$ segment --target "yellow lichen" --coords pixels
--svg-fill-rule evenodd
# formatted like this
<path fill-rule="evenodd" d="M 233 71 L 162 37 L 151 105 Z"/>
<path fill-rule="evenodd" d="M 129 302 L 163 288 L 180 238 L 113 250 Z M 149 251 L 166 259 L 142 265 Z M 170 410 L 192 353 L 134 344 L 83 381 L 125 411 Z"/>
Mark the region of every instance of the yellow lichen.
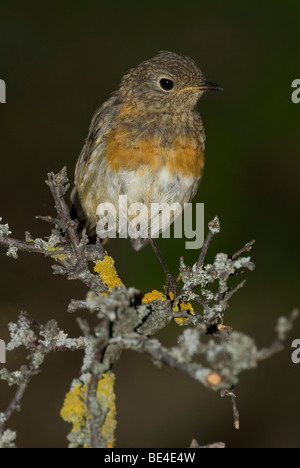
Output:
<path fill-rule="evenodd" d="M 116 420 L 116 405 L 115 401 L 116 397 L 114 391 L 115 376 L 113 372 L 107 371 L 98 382 L 97 389 L 97 398 L 101 407 L 102 411 L 106 413 L 106 418 L 104 424 L 102 425 L 101 432 L 102 435 L 108 448 L 113 448 L 115 440 Z"/>
<path fill-rule="evenodd" d="M 97 385 L 97 399 L 102 413 L 106 415 L 105 420 L 101 428 L 101 434 L 106 444 L 107 448 L 113 448 L 115 440 L 116 420 L 116 409 L 114 388 L 115 376 L 111 370 L 103 374 Z M 86 404 L 88 392 L 88 385 L 76 381 L 70 392 L 66 394 L 64 404 L 60 414 L 63 420 L 72 424 L 73 426 L 71 432 L 82 431 L 81 437 L 84 438 L 84 433 L 87 426 L 87 422 L 91 417 Z M 83 445 L 88 448 L 88 444 Z"/>
<path fill-rule="evenodd" d="M 172 311 L 177 313 L 182 311 L 186 311 L 190 313 L 191 315 L 195 315 L 195 313 L 193 307 L 191 303 L 185 303 L 184 301 L 180 300 L 175 304 Z M 188 317 L 181 317 L 183 318 L 178 317 L 180 318 L 175 318 L 175 322 L 179 325 L 182 326 L 188 324 L 190 320 Z"/>
<path fill-rule="evenodd" d="M 166 296 L 163 293 L 156 290 L 153 290 L 153 291 L 146 294 L 144 296 L 142 300 L 143 303 L 148 303 L 156 300 L 165 301 L 167 300 Z"/>
<path fill-rule="evenodd" d="M 88 386 L 82 384 L 79 382 L 75 384 L 70 392 L 66 394 L 64 404 L 61 410 L 60 414 L 63 420 L 72 424 L 72 432 L 79 430 L 84 424 L 87 414 L 87 409 L 85 404 L 87 396 Z"/>
<path fill-rule="evenodd" d="M 55 255 L 51 256 L 55 261 L 59 261 L 58 260 L 62 261 L 66 259 L 66 255 L 64 254 L 60 255 Z M 47 250 L 51 252 L 52 251 L 56 251 L 61 250 L 60 248 L 56 247 L 47 246 Z M 31 238 L 27 238 L 26 241 L 30 243 L 31 243 L 35 242 L 35 240 Z"/>
<path fill-rule="evenodd" d="M 64 254 L 60 255 L 55 255 L 51 256 L 54 260 L 58 261 L 58 260 L 62 261 L 66 259 L 66 255 Z M 60 250 L 59 248 L 55 247 L 48 246 L 47 249 L 49 251 L 55 251 Z"/>
<path fill-rule="evenodd" d="M 142 300 L 143 303 L 149 303 L 156 300 L 165 301 L 167 300 L 167 297 L 161 292 L 156 290 L 152 290 L 154 291 L 145 294 Z M 186 303 L 179 299 L 173 307 L 172 310 L 177 313 L 182 311 L 186 311 L 193 315 L 195 314 L 193 307 L 191 303 Z M 189 323 L 189 321 L 190 321 L 188 317 L 183 317 L 185 318 L 176 318 L 174 319 L 177 324 L 181 326 Z M 174 300 L 174 296 L 173 292 L 170 292 L 169 295 L 170 300 L 172 301 Z"/>
<path fill-rule="evenodd" d="M 112 257 L 105 255 L 104 260 L 100 260 L 96 262 L 95 263 L 94 271 L 97 273 L 103 282 L 105 284 L 109 287 L 109 291 L 111 291 L 114 287 L 118 286 L 122 286 L 123 284 L 119 277 L 115 268 L 114 263 L 115 263 Z"/>

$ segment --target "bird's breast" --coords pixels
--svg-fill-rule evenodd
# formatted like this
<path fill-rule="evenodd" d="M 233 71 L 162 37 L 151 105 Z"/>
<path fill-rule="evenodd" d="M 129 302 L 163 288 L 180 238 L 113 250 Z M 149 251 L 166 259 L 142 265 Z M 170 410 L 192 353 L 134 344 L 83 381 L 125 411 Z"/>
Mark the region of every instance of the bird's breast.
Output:
<path fill-rule="evenodd" d="M 204 164 L 204 144 L 205 138 L 200 118 L 199 126 L 191 129 L 182 118 L 180 125 L 173 126 L 170 116 L 164 116 L 158 121 L 152 120 L 147 123 L 143 118 L 131 113 L 132 118 L 129 122 L 121 118 L 117 120 L 117 124 L 106 137 L 105 148 L 105 154 L 107 163 L 110 169 L 116 171 L 120 170 L 143 171 L 151 170 L 155 171 L 161 168 L 165 168 L 169 173 L 173 174 L 178 173 L 185 177 L 190 177 L 195 175 L 199 177 L 202 175 Z"/>

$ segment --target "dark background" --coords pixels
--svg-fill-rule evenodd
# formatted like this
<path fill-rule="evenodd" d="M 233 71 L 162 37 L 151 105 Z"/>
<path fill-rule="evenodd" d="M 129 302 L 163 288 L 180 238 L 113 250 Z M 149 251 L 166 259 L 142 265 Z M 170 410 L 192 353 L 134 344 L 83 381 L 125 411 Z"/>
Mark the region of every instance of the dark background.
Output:
<path fill-rule="evenodd" d="M 218 213 L 223 229 L 210 248 L 209 261 L 219 251 L 232 253 L 254 238 L 256 242 L 252 257 L 256 264 L 255 272 L 246 274 L 247 284 L 232 300 L 225 323 L 254 337 L 260 347 L 269 344 L 274 336 L 274 324 L 278 316 L 289 314 L 292 308 L 299 305 L 299 137 L 300 107 L 291 102 L 291 81 L 300 77 L 299 56 L 299 2 L 186 1 L 182 2 L 99 2 L 2 2 L 0 22 L 0 77 L 7 83 L 7 103 L 0 106 L 0 215 L 10 226 L 15 237 L 22 237 L 27 229 L 35 238 L 47 234 L 48 228 L 34 218 L 38 214 L 54 214 L 53 203 L 44 181 L 49 170 L 58 171 L 66 164 L 71 179 L 93 112 L 117 88 L 124 72 L 161 50 L 169 50 L 193 57 L 209 79 L 223 84 L 225 91 L 204 96 L 199 106 L 207 134 L 206 168 L 197 200 L 205 203 L 206 222 Z M 287 342 L 286 351 L 261 364 L 257 370 L 242 374 L 237 390 L 242 429 L 238 432 L 233 427 L 230 403 L 177 371 L 166 368 L 156 369 L 146 357 L 127 352 L 116 366 L 118 423 L 117 438 L 119 447 L 187 447 L 194 436 L 203 444 L 221 439 L 231 447 L 300 447 L 299 416 L 300 366 L 291 363 L 291 341 L 300 337 L 299 321 Z M 66 308 L 71 298 L 83 298 L 87 292 L 83 285 L 51 274 L 52 260 L 22 253 L 18 262 L 7 258 L 3 249 L 0 253 L 0 338 L 8 340 L 7 322 L 16 320 L 21 309 L 43 322 L 55 317 L 61 327 L 73 336 L 79 333 L 73 316 L 66 314 Z M 14 416 L 8 426 L 18 430 L 18 447 L 64 447 L 70 426 L 60 419 L 59 410 L 73 378 L 78 376 L 82 353 L 48 357 L 41 374 L 35 378 L 24 398 L 22 412 Z M 110 249 L 121 277 L 127 286 L 133 285 L 144 292 L 162 288 L 164 278 L 159 265 L 150 248 L 134 253 L 126 241 L 113 244 Z M 170 267 L 176 270 L 181 254 L 191 265 L 197 257 L 197 251 L 184 251 L 184 241 L 161 240 L 160 246 Z M 18 368 L 23 357 L 23 349 L 8 355 L 8 369 Z M 175 343 L 179 330 L 174 324 L 160 336 L 166 343 Z M 0 382 L 1 412 L 7 405 L 13 392 Z"/>

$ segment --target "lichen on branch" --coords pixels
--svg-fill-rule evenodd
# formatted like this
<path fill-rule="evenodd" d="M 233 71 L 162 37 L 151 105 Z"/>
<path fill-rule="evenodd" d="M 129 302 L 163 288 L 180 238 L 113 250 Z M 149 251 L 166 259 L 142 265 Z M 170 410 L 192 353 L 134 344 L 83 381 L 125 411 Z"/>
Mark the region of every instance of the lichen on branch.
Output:
<path fill-rule="evenodd" d="M 66 169 L 56 174 L 49 174 L 46 182 L 52 192 L 57 216 L 42 216 L 36 217 L 52 226 L 48 237 L 35 239 L 26 231 L 24 240 L 13 239 L 10 227 L 0 219 L 0 246 L 4 247 L 8 256 L 17 259 L 21 252 L 42 254 L 52 260 L 54 273 L 64 275 L 69 279 L 83 282 L 87 288 L 86 296 L 81 299 L 71 300 L 68 309 L 69 313 L 80 312 L 81 316 L 77 320 L 81 336 L 72 339 L 58 326 L 57 317 L 44 325 L 22 312 L 17 323 L 8 324 L 11 339 L 6 349 L 10 352 L 21 346 L 25 348 L 27 360 L 21 368 L 10 372 L 6 369 L 0 370 L 0 378 L 16 389 L 9 406 L 0 413 L 0 447 L 15 447 L 16 433 L 7 427 L 13 413 L 20 408 L 23 397 L 33 377 L 41 371 L 44 360 L 51 352 L 80 351 L 84 354 L 80 374 L 73 379 L 61 410 L 62 418 L 73 425 L 68 437 L 70 447 L 89 447 L 96 448 L 113 447 L 115 443 L 116 416 L 113 366 L 125 350 L 129 349 L 143 354 L 158 366 L 166 365 L 179 370 L 208 388 L 222 391 L 222 396 L 230 396 L 232 402 L 235 428 L 239 428 L 239 416 L 233 387 L 237 385 L 242 371 L 255 368 L 261 361 L 280 351 L 297 315 L 295 310 L 289 318 L 279 318 L 276 328 L 277 336 L 271 345 L 259 350 L 254 339 L 241 332 L 232 330 L 228 323 L 226 313 L 231 299 L 245 284 L 245 280 L 234 284 L 235 277 L 255 268 L 249 254 L 255 241 L 248 243 L 233 254 L 218 253 L 211 264 L 204 262 L 213 238 L 222 230 L 217 216 L 208 225 L 208 233 L 203 246 L 193 265 L 186 265 L 184 258 L 180 259 L 178 271 L 179 284 L 176 298 L 171 294 L 162 293 L 163 285 L 158 284 L 156 289 L 149 292 L 141 292 L 135 288 L 126 285 L 126 278 L 120 279 L 113 259 L 102 247 L 100 241 L 91 245 L 85 231 L 79 238 L 76 221 L 72 220 L 64 198 L 69 186 Z M 154 335 L 173 321 L 179 325 L 177 344 L 172 347 L 165 347 Z M 222 442 L 208 447 L 225 447 Z M 193 440 L 194 447 L 201 447 Z"/>

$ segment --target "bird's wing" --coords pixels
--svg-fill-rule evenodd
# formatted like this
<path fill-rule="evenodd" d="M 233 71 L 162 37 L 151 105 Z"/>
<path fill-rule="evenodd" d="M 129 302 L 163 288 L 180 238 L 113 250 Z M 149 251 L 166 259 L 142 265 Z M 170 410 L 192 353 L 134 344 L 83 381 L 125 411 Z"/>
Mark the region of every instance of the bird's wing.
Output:
<path fill-rule="evenodd" d="M 87 227 L 85 214 L 78 195 L 77 186 L 78 181 L 95 148 L 101 143 L 112 127 L 112 122 L 115 120 L 120 108 L 120 103 L 117 94 L 115 94 L 98 109 L 93 116 L 88 135 L 77 162 L 75 170 L 74 187 L 71 193 L 71 200 L 72 204 L 71 209 L 71 215 L 72 219 L 78 219 L 80 224 L 79 230 L 81 230 L 85 227 Z"/>
<path fill-rule="evenodd" d="M 88 136 L 83 147 L 79 157 L 77 163 L 75 171 L 75 186 L 77 182 L 80 174 L 89 160 L 96 146 L 98 146 L 111 129 L 112 127 L 111 123 L 115 120 L 120 108 L 120 104 L 117 95 L 114 95 L 101 106 L 95 113 L 92 120 L 89 130 Z"/>

